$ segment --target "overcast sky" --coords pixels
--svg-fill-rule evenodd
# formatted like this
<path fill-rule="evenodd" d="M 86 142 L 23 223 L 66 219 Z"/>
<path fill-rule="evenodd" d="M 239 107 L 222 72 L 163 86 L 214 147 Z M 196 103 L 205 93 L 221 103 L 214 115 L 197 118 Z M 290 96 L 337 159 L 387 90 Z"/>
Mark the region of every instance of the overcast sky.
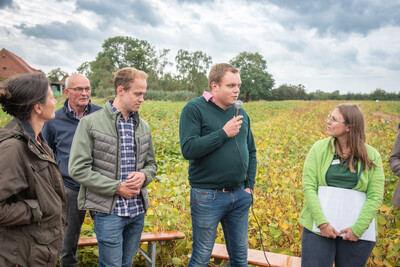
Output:
<path fill-rule="evenodd" d="M 172 63 L 178 50 L 201 51 L 212 57 L 213 63 L 227 62 L 243 51 L 260 53 L 267 62 L 268 70 L 275 80 L 275 87 L 283 84 L 304 85 L 308 93 L 318 90 L 329 92 L 339 90 L 343 94 L 350 92 L 368 93 L 380 88 L 390 92 L 398 92 L 400 88 L 400 0 L 360 0 L 356 1 L 344 0 L 273 0 L 265 1 L 215 0 L 58 0 L 0 0 L 0 49 L 4 47 L 22 58 L 32 67 L 47 72 L 58 67 L 70 73 L 84 62 L 94 60 L 105 39 L 116 36 L 128 36 L 148 41 L 158 49 L 171 49 L 169 56 Z"/>

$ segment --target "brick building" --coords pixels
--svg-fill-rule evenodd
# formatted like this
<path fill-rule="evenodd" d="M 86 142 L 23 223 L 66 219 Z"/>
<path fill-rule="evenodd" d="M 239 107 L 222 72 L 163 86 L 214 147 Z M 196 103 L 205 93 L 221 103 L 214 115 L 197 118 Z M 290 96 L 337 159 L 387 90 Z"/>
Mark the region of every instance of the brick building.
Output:
<path fill-rule="evenodd" d="M 19 74 L 28 73 L 41 72 L 31 67 L 22 59 L 16 55 L 9 51 L 4 48 L 0 51 L 0 88 L 3 87 L 3 82 L 8 78 L 14 75 Z"/>
<path fill-rule="evenodd" d="M 14 75 L 19 74 L 41 72 L 40 70 L 35 69 L 31 67 L 21 58 L 9 51 L 4 48 L 0 52 L 0 88 L 4 88 L 4 81 L 8 78 Z M 65 76 L 60 82 L 51 82 L 51 88 L 56 95 L 60 95 L 65 87 L 65 79 L 69 76 Z"/>

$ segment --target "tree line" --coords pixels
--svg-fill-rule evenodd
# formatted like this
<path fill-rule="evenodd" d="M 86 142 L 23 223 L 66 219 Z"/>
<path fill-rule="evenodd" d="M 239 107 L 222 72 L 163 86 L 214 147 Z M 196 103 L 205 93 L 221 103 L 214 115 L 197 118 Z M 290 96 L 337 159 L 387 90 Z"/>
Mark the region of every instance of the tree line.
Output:
<path fill-rule="evenodd" d="M 339 90 L 329 93 L 319 90 L 307 94 L 304 86 L 300 84 L 301 85 L 290 85 L 284 84 L 276 88 L 271 90 L 271 98 L 267 100 L 275 101 L 290 100 L 353 100 L 385 100 L 400 101 L 400 92 L 396 93 L 390 92 L 386 92 L 385 90 L 378 88 L 371 93 L 354 93 L 340 94 Z"/>
<path fill-rule="evenodd" d="M 148 73 L 148 91 L 146 95 L 148 99 L 161 100 L 188 100 L 199 95 L 208 88 L 207 72 L 213 63 L 212 57 L 201 51 L 192 52 L 182 49 L 177 52 L 174 64 L 168 60 L 170 49 L 158 49 L 145 40 L 138 39 L 127 36 L 117 36 L 106 39 L 102 45 L 102 49 L 93 61 L 83 62 L 75 72 L 83 74 L 89 78 L 93 91 L 93 96 L 105 97 L 113 95 L 114 91 L 112 81 L 113 73 L 121 68 L 132 66 Z M 400 94 L 388 93 L 380 88 L 370 94 L 357 94 L 349 93 L 341 96 L 338 90 L 330 94 L 320 91 L 307 93 L 303 85 L 290 85 L 284 84 L 274 89 L 275 80 L 267 70 L 267 61 L 257 52 L 241 52 L 228 62 L 240 69 L 242 82 L 241 91 L 241 97 L 244 101 L 259 100 L 327 100 L 331 99 L 340 100 L 400 100 Z M 57 67 L 48 73 L 49 80 L 56 83 L 69 74 Z M 175 68 L 174 72 L 166 71 Z"/>

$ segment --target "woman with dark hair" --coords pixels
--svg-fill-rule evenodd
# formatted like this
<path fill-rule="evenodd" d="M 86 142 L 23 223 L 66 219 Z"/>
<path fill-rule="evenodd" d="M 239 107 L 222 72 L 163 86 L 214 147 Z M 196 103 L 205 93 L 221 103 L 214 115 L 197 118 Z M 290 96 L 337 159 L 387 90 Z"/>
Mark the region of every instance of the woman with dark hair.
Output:
<path fill-rule="evenodd" d="M 66 212 L 64 189 L 60 173 L 52 152 L 43 139 L 40 133 L 45 121 L 54 118 L 55 101 L 47 79 L 43 73 L 34 73 L 15 76 L 6 80 L 4 89 L 0 90 L 0 103 L 4 111 L 14 117 L 4 128 L 0 128 L 0 265 L 5 267 L 12 266 L 49 266 L 54 267 L 57 263 L 62 243 Z"/>
<path fill-rule="evenodd" d="M 305 199 L 305 203 L 298 222 L 304 226 L 302 240 L 302 267 L 314 266 L 319 267 L 327 266 L 331 267 L 334 262 L 336 267 L 348 266 L 355 267 L 365 265 L 374 247 L 376 232 L 372 230 L 372 238 L 363 237 L 369 228 L 381 205 L 384 191 L 384 175 L 381 158 L 378 151 L 366 144 L 364 116 L 360 108 L 353 104 L 341 104 L 334 109 L 327 122 L 327 133 L 331 137 L 317 142 L 313 145 L 305 161 L 303 172 L 303 191 Z M 348 225 L 341 229 L 335 229 L 332 220 L 337 225 L 341 223 Z M 354 214 L 354 220 L 349 226 L 347 221 L 350 214 Z M 329 222 L 326 215 L 335 214 L 337 208 L 338 212 Z M 351 212 L 344 214 L 339 213 L 351 206 Z M 354 208 L 357 201 L 361 203 L 358 210 Z M 333 195 L 328 192 L 335 192 Z M 353 200 L 348 200 L 351 196 Z"/>

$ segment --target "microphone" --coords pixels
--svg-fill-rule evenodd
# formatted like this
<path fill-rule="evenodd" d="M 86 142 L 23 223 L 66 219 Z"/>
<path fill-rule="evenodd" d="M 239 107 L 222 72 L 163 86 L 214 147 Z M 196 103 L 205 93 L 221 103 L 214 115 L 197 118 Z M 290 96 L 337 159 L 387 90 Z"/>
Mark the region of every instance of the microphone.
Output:
<path fill-rule="evenodd" d="M 243 102 L 239 100 L 237 100 L 235 104 L 236 110 L 235 117 L 236 117 L 240 114 L 240 110 L 243 106 Z"/>

